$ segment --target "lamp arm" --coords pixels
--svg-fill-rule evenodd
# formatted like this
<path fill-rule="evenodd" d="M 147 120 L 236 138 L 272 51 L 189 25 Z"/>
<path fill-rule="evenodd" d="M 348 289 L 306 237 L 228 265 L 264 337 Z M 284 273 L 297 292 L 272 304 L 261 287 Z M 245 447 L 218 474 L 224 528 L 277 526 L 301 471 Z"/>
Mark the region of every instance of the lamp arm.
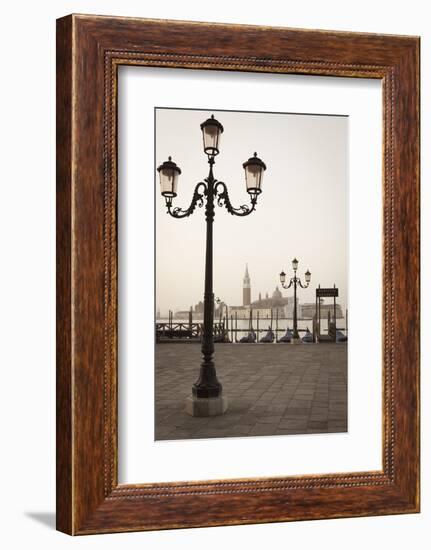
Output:
<path fill-rule="evenodd" d="M 289 289 L 292 285 L 293 283 L 293 279 L 290 279 L 289 285 L 285 285 L 284 283 L 281 283 L 283 288 L 285 289 Z"/>
<path fill-rule="evenodd" d="M 300 287 L 304 289 L 308 288 L 309 284 L 310 283 L 305 283 L 307 284 L 303 285 L 300 278 L 297 279 L 299 286 L 300 284 Z"/>
<path fill-rule="evenodd" d="M 183 209 L 179 207 L 172 208 L 172 197 L 165 197 L 166 202 L 167 212 L 173 217 L 179 219 L 187 217 L 194 213 L 196 206 L 202 207 L 204 203 L 204 198 L 207 194 L 208 191 L 207 186 L 204 182 L 199 182 L 196 186 L 194 190 L 192 200 L 190 205 L 187 209 Z"/>
<path fill-rule="evenodd" d="M 251 205 L 242 205 L 237 208 L 233 207 L 232 203 L 231 203 L 226 184 L 220 181 L 215 183 L 214 190 L 214 196 L 217 197 L 217 202 L 218 206 L 225 206 L 229 213 L 233 215 L 240 216 L 246 216 L 250 214 L 255 210 L 257 201 L 257 196 L 251 197 Z"/>

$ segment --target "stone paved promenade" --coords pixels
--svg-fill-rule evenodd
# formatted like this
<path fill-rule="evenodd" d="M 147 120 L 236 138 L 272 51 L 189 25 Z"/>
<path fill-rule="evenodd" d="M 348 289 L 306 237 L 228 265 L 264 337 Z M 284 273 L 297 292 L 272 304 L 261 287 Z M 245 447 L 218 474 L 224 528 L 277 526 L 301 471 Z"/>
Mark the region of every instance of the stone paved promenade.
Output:
<path fill-rule="evenodd" d="M 186 398 L 191 392 L 192 383 L 197 379 L 201 358 L 199 344 L 174 343 L 156 345 L 156 440 L 252 436 L 312 433 L 347 432 L 347 344 L 215 344 L 215 355 L 217 373 L 229 402 L 228 411 L 222 416 L 203 418 L 191 417 L 185 413 L 184 404 Z"/>

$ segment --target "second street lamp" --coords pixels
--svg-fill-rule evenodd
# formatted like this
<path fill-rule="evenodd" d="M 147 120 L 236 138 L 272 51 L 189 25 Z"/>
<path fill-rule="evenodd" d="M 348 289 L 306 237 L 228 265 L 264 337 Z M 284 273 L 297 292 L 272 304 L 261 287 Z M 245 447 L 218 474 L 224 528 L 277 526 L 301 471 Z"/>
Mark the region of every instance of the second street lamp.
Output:
<path fill-rule="evenodd" d="M 266 169 L 266 165 L 256 154 L 242 164 L 245 171 L 246 189 L 250 197 L 250 205 L 242 205 L 236 208 L 231 204 L 226 184 L 215 179 L 213 172 L 213 167 L 215 163 L 215 156 L 219 154 L 220 139 L 224 129 L 221 123 L 212 116 L 200 125 L 202 132 L 204 153 L 208 156 L 209 172 L 207 178 L 197 184 L 194 190 L 192 200 L 188 208 L 173 207 L 173 199 L 177 196 L 178 180 L 182 170 L 173 162 L 171 157 L 157 168 L 160 178 L 161 194 L 164 196 L 168 214 L 178 219 L 192 215 L 197 205 L 202 208 L 205 202 L 206 234 L 205 280 L 204 295 L 204 316 L 202 346 L 202 359 L 198 380 L 192 385 L 192 396 L 186 400 L 186 411 L 193 416 L 211 416 L 225 413 L 227 407 L 227 401 L 222 392 L 222 386 L 217 378 L 215 366 L 213 359 L 214 345 L 213 323 L 214 318 L 213 269 L 213 224 L 215 212 L 215 202 L 220 206 L 224 206 L 230 214 L 237 216 L 246 216 L 255 210 L 258 197 L 262 190 L 263 173 Z"/>
<path fill-rule="evenodd" d="M 294 272 L 294 276 L 290 280 L 288 285 L 285 284 L 286 280 L 286 274 L 283 270 L 280 274 L 280 281 L 284 289 L 289 289 L 292 285 L 294 289 L 294 298 L 293 321 L 293 339 L 299 340 L 299 336 L 297 324 L 297 285 L 304 289 L 308 287 L 311 280 L 311 274 L 308 269 L 305 273 L 305 284 L 302 283 L 300 278 L 296 275 L 299 263 L 295 257 L 292 261 L 292 267 Z"/>

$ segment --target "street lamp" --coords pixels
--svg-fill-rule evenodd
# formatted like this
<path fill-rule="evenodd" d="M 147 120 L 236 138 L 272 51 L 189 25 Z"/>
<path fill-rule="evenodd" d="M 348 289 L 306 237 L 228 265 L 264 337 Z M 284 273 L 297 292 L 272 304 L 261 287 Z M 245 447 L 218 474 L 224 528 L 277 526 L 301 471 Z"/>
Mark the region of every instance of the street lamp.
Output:
<path fill-rule="evenodd" d="M 218 297 L 217 296 L 216 301 L 217 305 L 219 306 L 220 316 L 221 318 L 223 315 L 223 305 L 225 309 L 226 321 L 226 326 L 225 326 L 223 321 L 224 337 L 224 341 L 229 342 L 230 342 L 229 337 L 229 322 L 228 318 L 229 312 L 228 305 L 224 302 Z"/>
<path fill-rule="evenodd" d="M 302 283 L 300 278 L 296 274 L 299 263 L 295 257 L 292 262 L 292 267 L 294 272 L 294 276 L 290 280 L 288 285 L 285 284 L 286 280 L 286 274 L 283 270 L 280 274 L 280 280 L 281 284 L 284 289 L 289 289 L 293 284 L 294 290 L 294 299 L 293 322 L 293 339 L 299 339 L 299 335 L 297 325 L 297 285 L 304 289 L 308 287 L 311 280 L 311 273 L 308 269 L 305 273 L 305 284 Z"/>
<path fill-rule="evenodd" d="M 225 308 L 226 314 L 226 318 L 228 315 L 228 305 L 224 302 L 218 297 L 216 299 L 217 306 L 218 305 L 220 309 L 221 307 L 221 314 L 223 314 L 223 305 Z"/>
<path fill-rule="evenodd" d="M 266 169 L 266 165 L 256 154 L 242 164 L 245 171 L 246 189 L 250 197 L 250 205 L 243 205 L 236 208 L 231 204 L 226 184 L 215 179 L 213 173 L 213 166 L 215 162 L 215 156 L 219 154 L 220 139 L 224 129 L 221 123 L 212 116 L 200 125 L 202 133 L 204 153 L 208 156 L 209 172 L 208 177 L 196 185 L 190 205 L 187 209 L 173 206 L 173 199 L 177 196 L 178 180 L 182 170 L 173 162 L 171 157 L 157 168 L 159 173 L 161 193 L 164 196 L 168 214 L 177 219 L 188 217 L 192 214 L 197 206 L 202 207 L 205 201 L 206 234 L 205 284 L 204 297 L 204 320 L 202 344 L 202 350 L 203 360 L 201 364 L 199 377 L 192 387 L 192 396 L 186 400 L 186 411 L 194 416 L 211 416 L 225 413 L 227 406 L 227 401 L 222 392 L 222 386 L 217 378 L 215 366 L 213 359 L 214 347 L 213 321 L 214 315 L 213 273 L 213 226 L 215 200 L 219 206 L 224 206 L 230 214 L 237 216 L 246 216 L 255 210 L 258 196 L 262 190 L 263 173 Z"/>
<path fill-rule="evenodd" d="M 210 115 L 212 116 L 200 125 L 202 131 L 203 137 L 204 152 L 210 156 L 214 156 L 219 154 L 219 147 L 221 135 L 223 133 L 224 129 L 221 123 L 214 118 L 214 115 Z"/>

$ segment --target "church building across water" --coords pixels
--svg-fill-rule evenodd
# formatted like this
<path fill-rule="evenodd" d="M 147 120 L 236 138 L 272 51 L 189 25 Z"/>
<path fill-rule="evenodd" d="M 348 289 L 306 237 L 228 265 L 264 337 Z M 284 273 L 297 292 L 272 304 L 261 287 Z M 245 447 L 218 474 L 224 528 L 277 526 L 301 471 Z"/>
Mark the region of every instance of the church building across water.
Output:
<path fill-rule="evenodd" d="M 248 269 L 248 265 L 246 263 L 245 273 L 243 279 L 243 301 L 242 305 L 228 305 L 229 313 L 235 315 L 235 312 L 239 319 L 248 319 L 250 315 L 250 310 L 253 310 L 253 315 L 259 314 L 260 318 L 270 318 L 272 309 L 272 315 L 277 315 L 277 309 L 279 318 L 291 318 L 293 313 L 293 305 L 294 301 L 293 296 L 284 298 L 277 285 L 270 298 L 268 291 L 263 299 L 260 292 L 258 300 L 251 301 L 251 280 Z M 298 308 L 298 313 L 300 317 L 300 311 Z"/>
<path fill-rule="evenodd" d="M 293 319 L 294 300 L 293 296 L 284 296 L 277 285 L 271 295 L 271 297 L 267 291 L 264 298 L 260 292 L 257 300 L 252 301 L 252 296 L 251 279 L 248 268 L 248 264 L 246 264 L 242 287 L 242 305 L 233 305 L 220 302 L 216 303 L 214 309 L 215 317 L 224 316 L 227 308 L 228 314 L 240 319 L 249 319 L 251 310 L 254 318 L 259 314 L 259 318 L 264 319 L 278 316 L 279 319 Z M 177 311 L 175 315 L 176 319 L 189 319 L 192 314 L 194 318 L 203 319 L 203 302 L 201 301 L 186 311 Z M 315 314 L 315 303 L 300 303 L 297 297 L 297 311 L 298 319 L 312 319 Z M 322 315 L 326 317 L 328 309 L 333 310 L 333 304 L 322 304 L 321 309 Z M 339 304 L 336 304 L 336 318 L 343 318 L 343 313 Z"/>

